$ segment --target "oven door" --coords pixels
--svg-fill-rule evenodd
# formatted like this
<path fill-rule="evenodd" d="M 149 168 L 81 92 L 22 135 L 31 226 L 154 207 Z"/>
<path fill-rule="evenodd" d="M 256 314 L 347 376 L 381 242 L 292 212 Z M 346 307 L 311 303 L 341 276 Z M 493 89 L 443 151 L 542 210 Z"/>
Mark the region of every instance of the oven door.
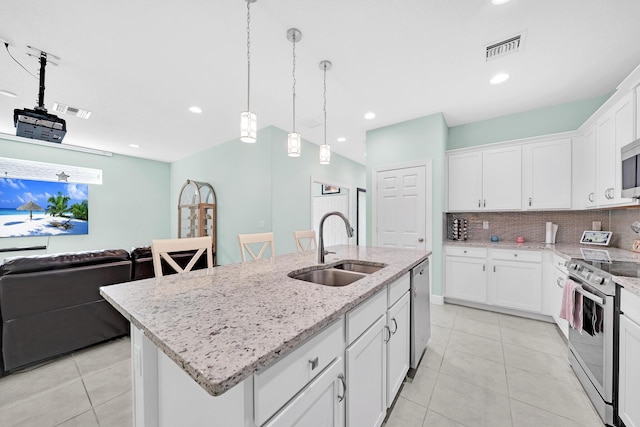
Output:
<path fill-rule="evenodd" d="M 569 348 L 578 361 L 585 373 L 604 401 L 612 403 L 613 355 L 613 298 L 605 295 L 591 287 L 574 278 L 572 279 L 582 286 L 576 290 L 582 295 L 582 315 L 583 323 L 581 332 L 570 327 L 569 334 Z"/>

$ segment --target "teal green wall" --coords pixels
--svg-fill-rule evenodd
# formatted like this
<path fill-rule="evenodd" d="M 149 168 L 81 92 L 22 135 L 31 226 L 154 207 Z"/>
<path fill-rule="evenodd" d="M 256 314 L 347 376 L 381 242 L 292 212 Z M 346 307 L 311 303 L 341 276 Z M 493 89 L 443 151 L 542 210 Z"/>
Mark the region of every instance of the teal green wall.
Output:
<path fill-rule="evenodd" d="M 444 159 L 448 129 L 443 115 L 439 113 L 433 115 L 404 122 L 373 130 L 367 132 L 367 164 L 366 168 L 367 188 L 372 188 L 373 171 L 378 168 L 389 166 L 428 160 L 432 160 L 432 206 L 426 209 L 432 208 L 432 214 L 432 292 L 436 295 L 442 295 L 442 255 L 443 215 L 445 208 L 445 170 Z M 367 241 L 372 242 L 372 201 L 368 190 L 367 195 L 367 219 L 368 226 Z"/>
<path fill-rule="evenodd" d="M 492 119 L 451 127 L 449 131 L 447 149 L 455 149 L 536 136 L 576 130 L 609 98 L 611 94 L 607 94 L 602 96 L 515 114 L 507 115 Z"/>
<path fill-rule="evenodd" d="M 175 162 L 171 166 L 171 202 L 177 204 L 179 190 L 187 179 L 209 182 L 216 191 L 218 206 L 217 225 L 218 265 L 240 262 L 241 258 L 236 234 L 273 231 L 275 235 L 276 254 L 295 252 L 293 230 L 311 228 L 310 219 L 311 194 L 310 179 L 314 177 L 351 185 L 363 187 L 365 180 L 365 167 L 334 153 L 330 165 L 320 165 L 318 161 L 318 146 L 303 140 L 302 156 L 298 158 L 288 158 L 286 151 L 286 132 L 272 126 L 259 131 L 257 144 L 248 144 L 233 140 Z M 177 210 L 173 210 L 170 228 L 173 235 L 177 236 Z M 355 194 L 351 214 L 355 219 Z M 265 226 L 259 227 L 259 221 L 263 221 Z"/>
<path fill-rule="evenodd" d="M 0 238 L 0 248 L 27 246 L 48 245 L 46 253 L 52 253 L 113 248 L 130 249 L 134 246 L 149 245 L 151 239 L 169 235 L 170 202 L 168 195 L 170 168 L 168 163 L 159 162 L 114 154 L 110 157 L 61 149 L 54 146 L 44 146 L 4 139 L 0 135 L 0 157 L 12 158 L 42 162 L 100 169 L 103 171 L 103 185 L 89 185 L 89 235 L 40 237 Z M 39 254 L 43 252 L 12 252 L 0 254 L 0 259 L 10 256 Z"/>

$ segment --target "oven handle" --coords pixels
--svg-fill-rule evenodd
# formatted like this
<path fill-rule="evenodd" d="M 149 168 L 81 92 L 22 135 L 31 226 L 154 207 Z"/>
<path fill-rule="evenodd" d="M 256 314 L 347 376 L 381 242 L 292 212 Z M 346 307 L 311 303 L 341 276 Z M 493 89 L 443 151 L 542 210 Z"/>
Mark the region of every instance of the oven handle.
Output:
<path fill-rule="evenodd" d="M 576 287 L 578 288 L 574 289 L 585 297 L 599 304 L 604 306 L 605 305 L 605 301 L 604 299 L 593 294 L 587 291 L 580 287 Z"/>

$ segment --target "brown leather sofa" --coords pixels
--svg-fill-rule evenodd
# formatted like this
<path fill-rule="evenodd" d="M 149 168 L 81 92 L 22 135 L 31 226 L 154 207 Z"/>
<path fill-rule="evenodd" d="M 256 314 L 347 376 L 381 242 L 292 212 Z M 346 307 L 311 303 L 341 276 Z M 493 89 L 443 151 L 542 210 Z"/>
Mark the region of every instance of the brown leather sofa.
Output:
<path fill-rule="evenodd" d="M 111 250 L 9 258 L 0 267 L 0 340 L 2 344 L 0 355 L 0 376 L 10 371 L 129 333 L 129 322 L 99 295 L 99 286 L 131 281 L 132 266 L 129 252 L 121 249 Z"/>
<path fill-rule="evenodd" d="M 100 295 L 99 290 L 101 286 L 154 277 L 152 256 L 150 247 L 139 247 L 128 251 L 120 249 L 7 258 L 0 266 L 0 377 L 21 368 L 129 333 L 129 322 Z M 195 251 L 185 251 L 172 255 L 181 268 L 187 265 Z M 193 269 L 206 268 L 206 257 L 201 257 Z M 162 260 L 164 275 L 176 273 Z"/>

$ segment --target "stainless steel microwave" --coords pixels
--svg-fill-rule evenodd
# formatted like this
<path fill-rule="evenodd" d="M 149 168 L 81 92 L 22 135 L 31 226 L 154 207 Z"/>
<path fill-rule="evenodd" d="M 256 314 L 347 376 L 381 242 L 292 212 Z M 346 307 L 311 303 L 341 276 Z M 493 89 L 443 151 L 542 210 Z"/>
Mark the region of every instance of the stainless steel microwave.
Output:
<path fill-rule="evenodd" d="M 622 174 L 622 197 L 627 198 L 640 198 L 640 139 L 628 144 L 621 148 Z"/>

